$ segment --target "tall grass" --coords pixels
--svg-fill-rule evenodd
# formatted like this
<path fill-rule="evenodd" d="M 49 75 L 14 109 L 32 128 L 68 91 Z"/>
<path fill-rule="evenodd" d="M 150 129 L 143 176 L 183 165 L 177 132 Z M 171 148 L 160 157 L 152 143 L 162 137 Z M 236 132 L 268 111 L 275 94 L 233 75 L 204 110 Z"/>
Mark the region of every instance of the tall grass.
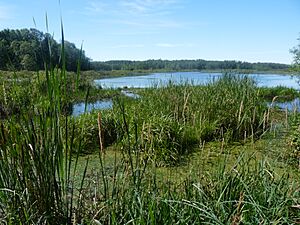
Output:
<path fill-rule="evenodd" d="M 293 88 L 289 88 L 282 86 L 276 86 L 278 87 L 269 88 L 263 87 L 259 88 L 259 97 L 260 95 L 263 99 L 271 102 L 275 97 L 276 99 L 276 101 L 283 102 L 287 101 L 291 101 L 300 96 L 297 90 Z"/>
<path fill-rule="evenodd" d="M 29 111 L 20 118 L 13 117 L 1 122 L 0 143 L 0 200 L 0 219 L 7 224 L 192 224 L 268 224 L 272 223 L 291 224 L 299 222 L 299 184 L 292 182 L 288 175 L 277 176 L 267 161 L 241 156 L 234 166 L 227 164 L 226 157 L 220 167 L 209 174 L 193 174 L 181 184 L 174 184 L 166 179 L 162 180 L 156 176 L 155 166 L 161 154 L 173 159 L 179 154 L 185 154 L 184 149 L 195 142 L 225 139 L 234 140 L 259 134 L 264 131 L 262 126 L 266 116 L 263 106 L 256 103 L 255 87 L 246 85 L 249 80 L 242 78 L 227 78 L 203 87 L 181 86 L 177 87 L 173 85 L 157 90 L 140 91 L 143 96 L 139 101 L 119 100 L 114 111 L 104 113 L 98 121 L 101 125 L 97 127 L 97 120 L 93 114 L 84 116 L 77 121 L 62 115 L 61 95 L 63 95 L 62 82 L 60 70 L 50 70 L 48 74 L 48 103 L 39 111 Z M 123 155 L 121 160 L 115 159 L 114 163 L 107 162 L 104 151 L 99 151 L 99 173 L 86 180 L 87 162 L 79 180 L 74 180 L 77 168 L 78 155 L 83 147 L 84 140 L 86 120 L 96 123 L 92 129 L 97 133 L 86 136 L 89 141 L 94 135 L 103 137 L 103 143 L 110 143 L 110 136 L 114 140 L 121 140 Z M 212 129 L 203 136 L 203 125 L 211 128 L 213 120 L 217 120 Z M 119 130 L 116 134 L 109 136 L 109 131 Z M 212 95 L 218 100 L 210 100 Z M 215 114 L 223 110 L 223 115 Z M 147 150 L 156 151 L 154 155 Z"/>
<path fill-rule="evenodd" d="M 226 142 L 237 141 L 245 142 L 249 139 L 256 139 L 267 130 L 269 122 L 267 109 L 262 101 L 260 101 L 255 83 L 247 77 L 228 74 L 218 80 L 212 81 L 206 85 L 202 86 L 193 86 L 189 84 L 180 85 L 170 84 L 161 88 L 155 87 L 150 89 L 140 90 L 139 93 L 142 97 L 138 100 L 127 100 L 128 109 L 126 113 L 128 121 L 137 123 L 138 143 L 146 154 L 151 155 L 151 159 L 155 160 L 158 165 L 173 165 L 177 163 L 197 145 L 209 141 L 222 141 Z M 133 132 L 135 127 L 129 127 Z M 116 114 L 121 114 L 116 109 Z"/>
<path fill-rule="evenodd" d="M 13 85 L 10 93 L 4 84 L 1 100 L 7 106 L 9 98 L 23 110 L 16 116 L 11 116 L 0 122 L 0 222 L 6 224 L 203 224 L 268 224 L 272 223 L 287 224 L 298 223 L 300 219 L 299 200 L 299 183 L 293 183 L 288 175 L 279 176 L 272 169 L 267 161 L 241 156 L 233 166 L 228 164 L 225 157 L 220 167 L 209 174 L 193 174 L 181 184 L 175 184 L 168 180 L 159 178 L 156 173 L 157 166 L 174 166 L 190 152 L 206 141 L 219 141 L 226 142 L 237 141 L 244 142 L 249 138 L 253 141 L 267 130 L 269 113 L 259 100 L 255 83 L 246 77 L 226 75 L 221 79 L 200 87 L 188 85 L 177 86 L 171 83 L 165 87 L 139 91 L 142 98 L 135 100 L 118 98 L 113 110 L 98 114 L 85 115 L 77 119 L 71 118 L 64 113 L 64 108 L 71 98 L 69 91 L 80 92 L 80 67 L 79 63 L 76 82 L 68 82 L 68 74 L 65 69 L 64 50 L 64 38 L 62 30 L 62 44 L 61 67 L 46 64 L 44 79 L 37 74 L 37 89 L 44 94 L 38 105 L 30 99 L 34 93 L 30 92 L 26 98 L 22 98 L 23 89 L 18 89 L 18 85 Z M 83 169 L 78 172 L 80 154 L 94 148 L 99 152 L 97 172 L 87 177 L 89 161 L 84 161 Z M 115 156 L 114 162 L 107 162 L 104 148 L 114 143 L 120 144 L 122 156 L 120 160 Z"/>
<path fill-rule="evenodd" d="M 69 117 L 62 116 L 63 108 L 63 104 L 67 97 L 66 90 L 66 72 L 64 66 L 60 69 L 50 64 L 46 66 L 45 72 L 46 78 L 46 96 L 41 103 L 41 107 L 37 108 L 32 105 L 18 117 L 10 117 L 5 121 L 1 121 L 0 148 L 0 196 L 1 202 L 0 215 L 1 221 L 7 224 L 71 224 L 73 214 L 80 213 L 81 200 L 79 195 L 75 197 L 75 193 L 81 193 L 75 190 L 72 177 L 76 169 L 76 156 L 74 166 L 72 157 L 73 151 L 79 153 L 81 148 L 80 140 L 77 145 L 74 141 L 75 137 L 74 128 L 69 126 Z M 64 43 L 62 40 L 62 66 L 64 63 Z M 70 169 L 74 167 L 74 171 Z"/>
<path fill-rule="evenodd" d="M 86 188 L 94 190 L 90 201 L 93 207 L 86 206 L 86 212 L 90 212 L 85 218 L 85 223 L 108 224 L 269 224 L 273 223 L 280 224 L 294 224 L 300 221 L 299 198 L 299 183 L 292 180 L 288 174 L 278 175 L 267 161 L 263 159 L 258 159 L 251 156 L 240 155 L 234 165 L 228 164 L 226 155 L 221 165 L 209 174 L 199 171 L 198 175 L 193 173 L 181 184 L 174 184 L 166 178 L 158 178 L 156 172 L 151 163 L 151 154 L 144 154 L 145 147 L 153 148 L 155 140 L 142 139 L 146 136 L 155 138 L 148 133 L 157 132 L 145 127 L 146 121 L 142 122 L 142 129 L 139 133 L 140 123 L 139 113 L 145 115 L 142 108 L 137 112 L 134 106 L 142 103 L 131 103 L 119 101 L 119 108 L 123 121 L 124 135 L 122 145 L 124 156 L 120 161 L 115 160 L 114 165 L 106 164 L 104 154 L 100 154 L 100 166 L 96 184 Z M 166 106 L 149 112 L 157 115 L 170 106 Z M 158 124 L 168 136 L 167 124 Z M 161 139 L 166 138 L 159 132 Z M 262 120 L 265 114 L 263 110 L 262 115 Z M 131 115 L 132 110 L 137 113 Z M 148 110 L 155 109 L 150 106 Z M 164 117 L 160 121 L 166 121 Z M 168 117 L 173 119 L 172 115 Z M 156 120 L 151 122 L 155 124 Z"/>
<path fill-rule="evenodd" d="M 123 148 L 129 151 L 125 160 L 113 166 L 114 172 L 109 172 L 104 155 L 100 155 L 102 161 L 98 180 L 104 179 L 101 189 L 97 183 L 93 199 L 94 206 L 86 218 L 86 222 L 93 221 L 98 224 L 270 224 L 274 223 L 281 224 L 294 224 L 300 221 L 299 198 L 299 183 L 293 183 L 288 174 L 280 175 L 276 174 L 268 162 L 263 159 L 259 160 L 251 156 L 240 155 L 234 164 L 228 164 L 226 156 L 220 166 L 207 175 L 200 172 L 197 176 L 194 172 L 180 184 L 174 184 L 166 178 L 158 178 L 155 171 L 151 169 L 151 164 L 146 167 L 141 162 L 140 153 L 143 149 L 139 148 L 136 138 L 127 138 L 128 142 L 124 144 Z M 127 128 L 127 136 L 131 135 Z M 131 125 L 126 121 L 127 126 Z"/>

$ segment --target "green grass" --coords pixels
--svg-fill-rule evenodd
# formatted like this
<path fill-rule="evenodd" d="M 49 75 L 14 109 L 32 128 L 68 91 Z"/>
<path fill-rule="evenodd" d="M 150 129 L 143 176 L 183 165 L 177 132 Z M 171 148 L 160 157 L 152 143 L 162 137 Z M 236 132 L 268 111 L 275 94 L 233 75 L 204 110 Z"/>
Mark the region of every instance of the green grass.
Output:
<path fill-rule="evenodd" d="M 267 109 L 259 99 L 257 94 L 257 90 L 252 80 L 245 77 L 230 75 L 226 75 L 222 78 L 203 86 L 194 86 L 187 84 L 178 86 L 171 83 L 167 87 L 144 89 L 138 92 L 142 97 L 137 100 L 126 100 L 126 119 L 138 127 L 129 127 L 132 134 L 137 130 L 138 142 L 143 151 L 151 155 L 158 165 L 171 165 L 178 162 L 193 149 L 193 146 L 206 141 L 224 140 L 226 142 L 237 141 L 245 141 L 250 138 L 258 138 L 268 127 Z M 117 111 L 117 114 L 123 113 Z"/>
<path fill-rule="evenodd" d="M 278 87 L 268 88 L 259 88 L 259 95 L 261 98 L 270 102 L 274 101 L 273 100 L 278 102 L 282 102 L 294 100 L 295 98 L 299 97 L 299 92 L 296 90 L 292 88 L 283 87 L 281 86 L 276 86 Z"/>
<path fill-rule="evenodd" d="M 0 71 L 0 82 L 1 86 L 0 91 L 0 118 L 4 119 L 10 116 L 20 116 L 24 110 L 24 112 L 32 109 L 29 108 L 35 107 L 35 111 L 41 110 L 44 106 L 50 104 L 49 97 L 48 83 L 46 73 L 45 71 L 40 71 L 36 73 L 26 71 L 20 72 L 6 72 Z M 61 103 L 63 106 L 63 110 L 65 114 L 72 114 L 72 105 L 76 103 L 87 102 L 94 102 L 103 99 L 109 99 L 121 95 L 120 90 L 106 89 L 100 90 L 86 77 L 79 76 L 79 80 L 76 73 L 66 72 L 66 81 L 64 81 L 67 85 L 65 91 L 65 96 L 62 96 Z M 61 71 L 57 70 L 56 73 L 62 73 Z"/>
<path fill-rule="evenodd" d="M 124 97 L 119 97 L 114 99 L 114 108 L 103 113 L 103 117 L 102 126 L 104 130 L 106 142 L 110 144 L 115 143 L 127 142 L 125 126 L 122 122 L 124 120 L 129 122 L 128 131 L 130 132 L 129 139 L 135 138 L 133 134 L 137 134 L 137 143 L 143 150 L 144 156 L 151 156 L 151 160 L 155 161 L 158 166 L 169 165 L 174 165 L 182 160 L 188 153 L 193 151 L 194 146 L 203 142 L 212 141 L 223 141 L 227 142 L 238 141 L 246 142 L 249 139 L 256 139 L 267 130 L 269 123 L 269 118 L 267 107 L 260 101 L 254 82 L 246 77 L 231 75 L 226 75 L 221 79 L 216 81 L 212 81 L 208 84 L 203 86 L 194 86 L 187 84 L 178 86 L 171 83 L 167 86 L 161 88 L 155 87 L 148 89 L 135 90 L 142 96 L 138 99 L 132 99 Z M 84 129 L 84 146 L 85 152 L 92 152 L 95 148 L 98 142 L 97 113 L 80 116 L 76 123 Z"/>
<path fill-rule="evenodd" d="M 72 152 L 80 152 L 81 145 L 73 142 L 74 138 L 74 127 L 69 126 L 69 118 L 63 116 L 64 107 L 64 103 L 68 101 L 67 90 L 67 76 L 64 65 L 64 51 L 62 48 L 62 70 L 49 64 L 45 71 L 43 80 L 37 72 L 36 79 L 29 84 L 25 83 L 28 79 L 18 81 L 16 72 L 12 81 L 7 79 L 3 81 L 3 87 L 7 81 L 11 90 L 8 94 L 4 87 L 1 96 L 1 104 L 7 107 L 8 102 L 4 99 L 10 97 L 10 104 L 17 104 L 19 108 L 18 116 L 14 113 L 1 122 L 0 142 L 0 197 L 1 201 L 0 213 L 1 223 L 10 224 L 70 224 L 74 213 L 80 214 L 81 198 L 75 198 L 72 175 L 76 169 L 76 161 L 74 162 L 75 169 L 71 171 L 72 157 L 77 155 Z M 34 92 L 35 88 L 43 93 L 42 99 L 38 97 L 41 102 L 38 107 L 34 106 L 36 102 L 32 101 L 37 93 Z M 23 93 L 31 97 L 29 102 L 24 101 Z M 78 85 L 74 88 L 78 89 Z"/>
<path fill-rule="evenodd" d="M 96 220 L 102 223 L 115 224 L 123 224 L 127 222 L 135 224 L 199 224 L 203 223 L 218 224 L 232 224 L 236 223 L 249 224 L 261 223 L 266 224 L 274 223 L 285 224 L 293 224 L 299 221 L 300 212 L 296 207 L 299 202 L 299 173 L 296 167 L 288 166 L 279 155 L 285 155 L 282 150 L 289 151 L 284 142 L 284 138 L 279 134 L 274 138 L 267 137 L 257 142 L 244 145 L 223 145 L 217 142 L 204 145 L 188 159 L 185 165 L 168 168 L 158 168 L 148 165 L 145 175 L 141 179 L 137 188 L 132 180 L 140 168 L 134 165 L 134 174 L 130 169 L 130 162 L 126 162 L 119 151 L 109 149 L 104 157 L 105 161 L 103 167 L 98 168 L 99 160 L 94 156 L 90 156 L 89 167 L 87 175 L 91 181 L 99 181 L 103 170 L 107 179 L 107 196 L 103 194 L 103 189 L 99 190 L 99 184 L 85 187 L 99 192 L 94 192 L 93 204 L 102 209 L 100 213 L 94 209 L 90 212 L 90 220 Z M 79 164 L 83 164 L 87 156 L 79 159 Z"/>
<path fill-rule="evenodd" d="M 2 122 L 0 147 L 1 159 L 0 175 L 1 221 L 10 224 L 23 223 L 40 224 L 93 224 L 97 223 L 108 224 L 200 224 L 204 223 L 217 224 L 268 224 L 272 223 L 291 224 L 298 222 L 300 217 L 299 202 L 299 173 L 295 164 L 290 159 L 289 151 L 285 139 L 288 122 L 283 114 L 267 108 L 260 100 L 257 89 L 252 81 L 245 77 L 227 75 L 222 79 L 203 86 L 195 87 L 188 85 L 176 86 L 172 84 L 162 88 L 155 88 L 137 91 L 143 97 L 139 99 L 117 98 L 113 109 L 102 112 L 100 121 L 96 112 L 75 118 L 63 116 L 62 99 L 67 98 L 62 87 L 55 84 L 64 84 L 64 75 L 51 70 L 48 75 L 45 99 L 51 104 L 42 104 L 40 110 L 30 110 L 18 117 L 12 117 Z M 96 155 L 79 156 L 90 151 L 98 151 Z M 99 147 L 99 135 L 105 149 Z"/>
<path fill-rule="evenodd" d="M 162 90 L 153 89 L 153 97 L 147 96 L 152 90 L 143 90 L 138 93 L 144 95 L 140 102 L 129 101 L 124 105 L 120 103 L 120 111 L 123 116 L 125 139 L 122 143 L 120 150 L 114 149 L 108 149 L 105 155 L 101 154 L 97 160 L 95 156 L 90 156 L 91 160 L 87 175 L 93 181 L 85 187 L 86 191 L 91 190 L 93 200 L 86 205 L 85 212 L 89 212 L 85 217 L 86 224 L 92 221 L 107 224 L 123 224 L 127 223 L 138 224 L 199 224 L 203 223 L 216 224 L 268 224 L 272 223 L 291 224 L 299 222 L 300 210 L 296 207 L 299 203 L 299 173 L 296 166 L 289 162 L 289 148 L 286 142 L 285 128 L 279 125 L 284 122 L 285 115 L 272 110 L 268 109 L 269 125 L 269 132 L 265 132 L 262 139 L 240 140 L 234 143 L 224 139 L 207 139 L 214 142 L 199 142 L 192 153 L 185 155 L 184 160 L 178 165 L 171 167 L 163 167 L 157 168 L 157 161 L 152 159 L 153 155 L 145 154 L 145 145 L 140 144 L 141 139 L 138 135 L 144 135 L 162 129 L 168 133 L 168 124 L 162 116 L 163 124 L 158 119 L 156 124 L 152 116 L 151 121 L 155 126 L 150 127 L 153 131 L 145 128 L 146 120 L 145 115 L 172 114 L 167 119 L 178 119 L 177 107 L 171 107 L 177 104 L 176 97 L 183 96 L 179 91 L 181 87 L 169 86 Z M 157 95 L 173 97 L 173 101 L 168 100 L 160 107 Z M 144 115 L 142 128 L 149 132 L 139 133 L 139 114 Z M 157 101 L 146 101 L 147 108 L 140 108 L 141 104 L 148 97 Z M 158 141 L 168 140 L 168 136 L 158 135 Z M 217 84 L 211 84 L 210 88 Z"/>
<path fill-rule="evenodd" d="M 296 161 L 299 156 L 291 154 L 294 150 L 298 151 L 299 121 L 297 116 L 274 111 L 261 102 L 259 91 L 252 80 L 246 77 L 229 74 L 204 86 L 192 86 L 188 84 L 177 86 L 171 83 L 166 87 L 136 90 L 142 97 L 138 99 L 132 99 L 120 96 L 117 91 L 111 90 L 105 91 L 95 89 L 89 82 L 89 78 L 82 78 L 79 69 L 77 74 L 66 72 L 64 62 L 64 45 L 62 45 L 61 68 L 55 65 L 47 65 L 44 72 L 30 73 L 9 73 L 1 77 L 0 107 L 5 114 L 0 121 L 0 223 L 7 224 L 296 224 L 300 222 L 299 200 L 300 196 L 299 169 Z M 106 96 L 115 96 L 113 109 L 100 112 L 95 111 L 75 118 L 65 112 L 70 103 L 81 100 L 93 100 Z M 290 146 L 290 138 L 295 139 L 294 144 Z M 62 43 L 64 38 L 62 29 Z"/>

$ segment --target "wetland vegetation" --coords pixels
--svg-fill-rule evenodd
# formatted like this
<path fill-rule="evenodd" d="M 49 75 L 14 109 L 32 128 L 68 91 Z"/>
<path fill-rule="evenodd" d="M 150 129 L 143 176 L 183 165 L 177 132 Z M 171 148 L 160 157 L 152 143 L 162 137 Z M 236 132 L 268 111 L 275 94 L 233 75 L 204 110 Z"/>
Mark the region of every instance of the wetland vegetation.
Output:
<path fill-rule="evenodd" d="M 284 87 L 266 88 L 259 87 L 251 77 L 228 72 L 218 79 L 196 86 L 189 83 L 176 84 L 170 81 L 167 85 L 131 90 L 140 97 L 134 98 L 124 95 L 121 89 L 98 89 L 93 83 L 92 71 L 86 77 L 80 70 L 80 63 L 76 64 L 77 72 L 67 72 L 64 57 L 64 42 L 61 43 L 62 59 L 57 66 L 49 61 L 44 71 L 32 72 L 1 72 L 0 111 L 0 222 L 6 224 L 225 224 L 296 224 L 300 222 L 300 193 L 299 170 L 300 150 L 299 130 L 300 118 L 297 111 L 280 110 L 269 106 L 267 102 L 279 99 L 290 100 L 298 97 L 299 93 L 293 89 Z M 96 110 L 72 117 L 72 107 L 74 103 L 83 101 L 87 110 L 87 103 L 110 98 L 113 106 L 104 110 Z"/>

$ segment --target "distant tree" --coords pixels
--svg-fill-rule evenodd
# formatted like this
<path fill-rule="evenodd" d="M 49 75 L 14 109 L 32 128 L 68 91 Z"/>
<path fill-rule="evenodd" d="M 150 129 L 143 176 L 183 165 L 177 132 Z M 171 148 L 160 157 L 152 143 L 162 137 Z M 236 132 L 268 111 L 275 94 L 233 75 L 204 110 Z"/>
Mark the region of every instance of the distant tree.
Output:
<path fill-rule="evenodd" d="M 296 39 L 299 41 L 298 45 L 289 51 L 293 54 L 293 69 L 297 71 L 298 72 L 300 72 L 300 38 Z"/>
<path fill-rule="evenodd" d="M 46 67 L 55 66 L 59 64 L 60 53 L 61 45 L 56 42 L 50 34 L 42 32 L 36 29 L 28 29 L 12 30 L 7 29 L 0 31 L 0 70 L 18 70 L 22 69 L 29 70 L 41 70 Z M 90 59 L 86 57 L 84 51 L 76 48 L 75 44 L 65 41 L 65 46 L 66 66 L 67 70 L 76 71 L 78 62 L 80 59 L 81 69 L 84 70 L 90 69 Z"/>
<path fill-rule="evenodd" d="M 288 69 L 289 65 L 285 64 L 273 63 L 252 63 L 237 61 L 208 61 L 200 59 L 196 60 L 174 60 L 172 61 L 168 60 L 164 60 L 159 59 L 159 60 L 134 61 L 122 60 L 118 60 L 102 62 L 96 62 L 98 61 L 91 62 L 91 68 L 95 70 L 103 71 L 116 70 L 151 70 L 155 69 L 176 70 L 178 71 L 183 70 L 205 70 L 203 69 L 212 70 L 233 70 L 237 69 L 254 70 L 262 71 L 284 69 Z"/>
<path fill-rule="evenodd" d="M 29 54 L 25 54 L 22 59 L 20 63 L 22 67 L 22 69 L 30 71 L 34 71 L 37 70 L 37 65 L 36 60 L 33 56 Z"/>

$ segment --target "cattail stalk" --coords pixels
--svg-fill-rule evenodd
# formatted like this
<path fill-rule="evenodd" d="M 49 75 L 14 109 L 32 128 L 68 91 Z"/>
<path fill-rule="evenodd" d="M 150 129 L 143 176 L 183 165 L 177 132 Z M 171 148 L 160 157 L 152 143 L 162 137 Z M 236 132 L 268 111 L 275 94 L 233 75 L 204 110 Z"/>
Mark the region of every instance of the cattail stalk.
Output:
<path fill-rule="evenodd" d="M 98 135 L 99 133 L 99 138 L 100 152 L 103 153 L 104 153 L 103 138 L 102 131 L 102 127 L 101 123 L 102 119 L 101 117 L 101 113 L 99 111 L 98 116 L 98 128 L 99 132 Z"/>

